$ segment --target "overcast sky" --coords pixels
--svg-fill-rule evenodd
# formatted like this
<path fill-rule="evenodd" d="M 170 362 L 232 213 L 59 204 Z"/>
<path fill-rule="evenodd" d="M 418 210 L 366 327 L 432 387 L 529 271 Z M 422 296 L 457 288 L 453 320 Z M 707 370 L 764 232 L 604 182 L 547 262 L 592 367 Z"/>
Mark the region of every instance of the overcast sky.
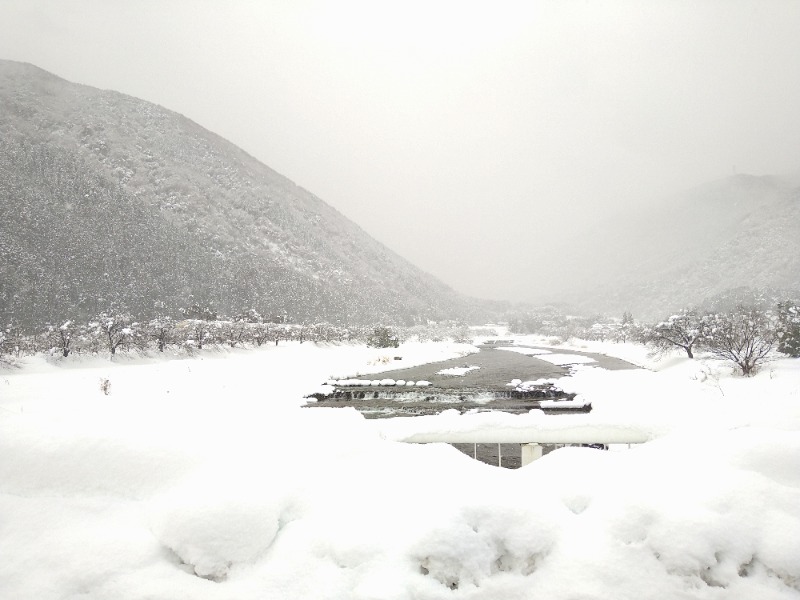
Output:
<path fill-rule="evenodd" d="M 463 292 L 485 297 L 520 299 L 532 296 L 545 271 L 543 261 L 553 263 L 575 229 L 637 204 L 654 202 L 683 189 L 737 172 L 757 175 L 800 171 L 800 1 L 530 1 L 514 2 L 426 1 L 70 0 L 0 0 L 0 58 L 30 62 L 69 80 L 134 95 L 182 113 L 233 142 L 326 201 L 398 253 Z"/>

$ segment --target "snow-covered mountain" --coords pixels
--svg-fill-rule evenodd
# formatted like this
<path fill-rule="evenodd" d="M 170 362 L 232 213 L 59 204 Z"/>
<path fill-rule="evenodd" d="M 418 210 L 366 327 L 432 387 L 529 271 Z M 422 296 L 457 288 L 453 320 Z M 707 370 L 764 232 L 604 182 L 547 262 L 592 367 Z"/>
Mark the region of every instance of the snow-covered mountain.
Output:
<path fill-rule="evenodd" d="M 477 305 L 387 249 L 330 206 L 227 141 L 177 113 L 127 95 L 71 83 L 28 64 L 0 60 L 0 317 L 36 324 L 53 318 L 82 317 L 117 304 L 143 317 L 154 312 L 173 312 L 194 302 L 212 304 L 216 310 L 229 314 L 252 307 L 264 314 L 286 314 L 297 320 L 339 320 L 348 322 L 411 321 L 429 318 L 464 317 Z"/>
<path fill-rule="evenodd" d="M 800 190 L 792 177 L 754 176 L 739 174 L 695 188 L 659 204 L 597 226 L 585 241 L 594 250 L 574 259 L 575 270 L 583 273 L 581 284 L 573 283 L 568 299 L 578 307 L 614 314 L 629 310 L 637 317 L 658 318 L 668 312 L 684 306 L 743 301 L 787 299 L 800 297 Z"/>

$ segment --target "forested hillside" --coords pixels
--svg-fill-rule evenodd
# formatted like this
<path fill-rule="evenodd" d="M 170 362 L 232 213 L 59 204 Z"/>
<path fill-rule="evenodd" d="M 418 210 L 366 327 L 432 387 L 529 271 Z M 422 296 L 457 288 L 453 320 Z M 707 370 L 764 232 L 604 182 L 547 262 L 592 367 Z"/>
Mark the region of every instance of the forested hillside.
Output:
<path fill-rule="evenodd" d="M 265 315 L 288 315 L 290 319 L 353 322 L 413 322 L 427 319 L 466 318 L 482 310 L 479 303 L 463 297 L 381 245 L 327 204 L 223 139 L 173 111 L 121 94 L 70 83 L 30 65 L 0 60 L 0 319 L 34 324 L 69 316 L 77 319 L 116 306 L 143 316 L 174 312 L 192 303 L 208 304 L 226 315 L 252 307 Z"/>

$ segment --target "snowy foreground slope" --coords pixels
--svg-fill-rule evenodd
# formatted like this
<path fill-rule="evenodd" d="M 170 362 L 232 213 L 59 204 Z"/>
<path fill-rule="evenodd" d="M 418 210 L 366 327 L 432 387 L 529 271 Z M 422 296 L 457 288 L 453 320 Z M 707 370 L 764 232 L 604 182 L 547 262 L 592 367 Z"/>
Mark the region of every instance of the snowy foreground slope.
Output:
<path fill-rule="evenodd" d="M 381 350 L 302 344 L 167 360 L 92 360 L 59 362 L 32 359 L 19 369 L 0 370 L 0 599 L 339 599 L 532 598 L 563 599 L 800 598 L 800 365 L 795 359 L 772 362 L 754 379 L 737 378 L 716 362 L 671 357 L 649 370 L 611 372 L 584 366 L 558 384 L 593 401 L 594 411 L 579 418 L 646 428 L 655 440 L 629 450 L 561 449 L 515 472 L 478 463 L 445 444 L 412 445 L 389 441 L 385 429 L 347 409 L 301 409 L 303 392 L 329 377 L 382 371 Z M 536 422 L 542 415 L 444 415 L 416 423 L 443 430 L 477 427 L 487 418 Z M 469 353 L 469 346 L 427 344 L 400 347 L 406 365 Z M 100 392 L 100 379 L 109 379 L 110 395 Z"/>

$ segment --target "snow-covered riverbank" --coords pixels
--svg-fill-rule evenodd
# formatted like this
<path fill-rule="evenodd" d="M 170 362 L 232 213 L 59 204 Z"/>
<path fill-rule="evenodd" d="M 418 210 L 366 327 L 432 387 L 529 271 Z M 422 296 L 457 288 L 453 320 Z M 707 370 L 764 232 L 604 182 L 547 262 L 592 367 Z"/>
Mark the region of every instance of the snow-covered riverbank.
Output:
<path fill-rule="evenodd" d="M 583 419 L 649 427 L 656 440 L 622 453 L 566 448 L 514 472 L 475 462 L 446 444 L 414 445 L 388 441 L 352 409 L 300 409 L 309 386 L 329 379 L 385 371 L 389 352 L 359 347 L 300 344 L 246 351 L 207 353 L 184 359 L 80 360 L 51 363 L 39 358 L 0 374 L 0 597 L 21 599 L 412 598 L 800 598 L 800 360 L 770 362 L 754 379 L 739 378 L 717 362 L 670 357 L 657 363 L 641 355 L 650 370 L 606 371 L 584 364 L 558 386 L 591 399 L 594 411 Z M 466 354 L 466 345 L 420 344 L 400 347 L 404 366 Z M 443 427 L 470 427 L 470 419 L 543 419 L 534 415 L 442 415 Z M 638 348 L 604 349 L 632 361 Z M 111 383 L 108 396 L 101 391 L 101 379 Z"/>

